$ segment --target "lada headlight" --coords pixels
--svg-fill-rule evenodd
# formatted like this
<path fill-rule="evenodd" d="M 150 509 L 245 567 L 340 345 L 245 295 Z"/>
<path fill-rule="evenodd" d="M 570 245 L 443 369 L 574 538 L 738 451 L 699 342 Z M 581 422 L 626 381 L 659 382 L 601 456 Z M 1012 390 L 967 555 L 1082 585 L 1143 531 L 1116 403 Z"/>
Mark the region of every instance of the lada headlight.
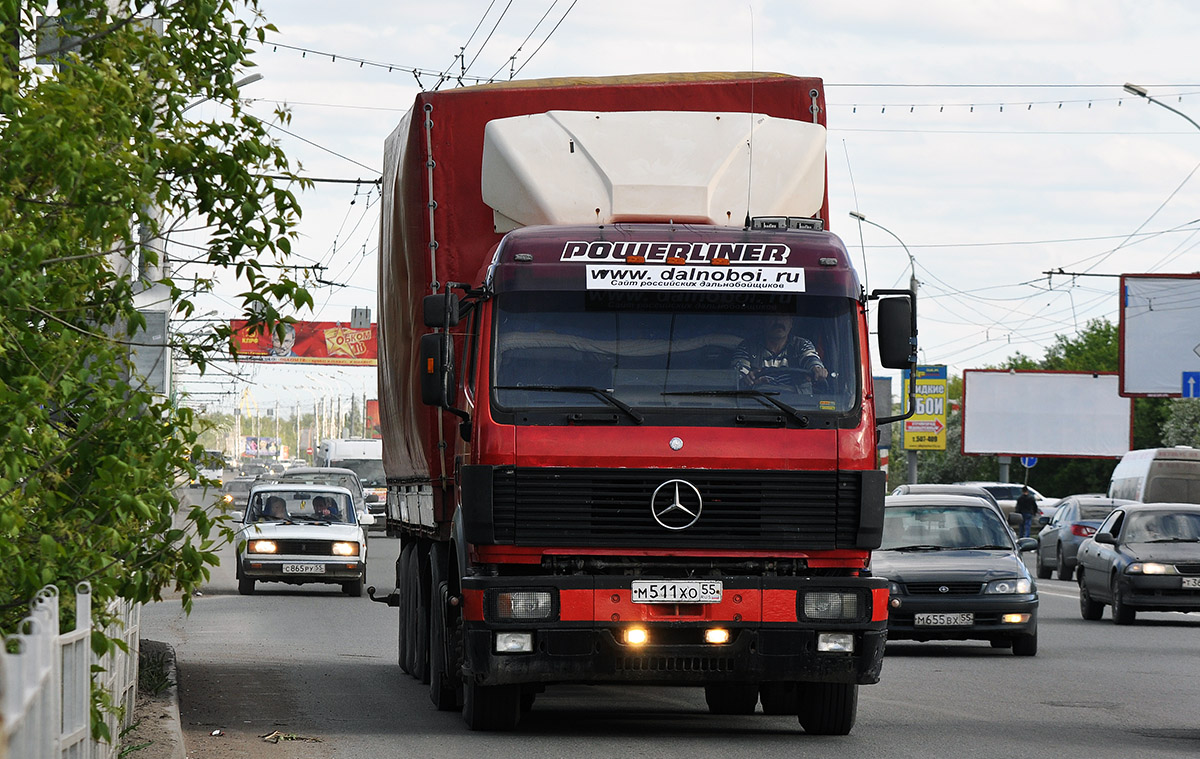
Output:
<path fill-rule="evenodd" d="M 278 552 L 278 544 L 273 540 L 251 540 L 248 545 L 248 553 L 252 553 L 273 554 Z"/>
<path fill-rule="evenodd" d="M 332 554 L 338 556 L 357 556 L 360 552 L 360 548 L 358 542 L 333 542 L 331 548 Z"/>

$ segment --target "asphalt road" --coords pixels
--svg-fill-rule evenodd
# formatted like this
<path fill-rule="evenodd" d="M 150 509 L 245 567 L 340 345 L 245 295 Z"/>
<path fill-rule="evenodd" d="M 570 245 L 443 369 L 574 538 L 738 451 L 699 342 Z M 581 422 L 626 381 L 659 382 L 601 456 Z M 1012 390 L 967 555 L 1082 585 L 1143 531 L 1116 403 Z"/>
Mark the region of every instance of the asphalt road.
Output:
<path fill-rule="evenodd" d="M 248 598 L 237 594 L 229 548 L 189 618 L 175 600 L 147 606 L 142 615 L 143 638 L 172 643 L 178 656 L 182 722 L 189 757 L 440 757 L 444 756 L 599 757 L 761 757 L 834 752 L 840 757 L 1023 757 L 1065 753 L 1093 758 L 1178 757 L 1200 755 L 1200 615 L 1140 613 L 1136 626 L 1117 628 L 1109 619 L 1087 623 L 1080 618 L 1074 584 L 1041 580 L 1040 651 L 1033 659 L 978 643 L 890 643 L 880 684 L 862 687 L 857 725 L 848 737 L 815 737 L 804 734 L 794 718 L 767 716 L 711 716 L 697 688 L 558 687 L 545 692 L 514 734 L 468 733 L 458 714 L 435 711 L 425 687 L 400 672 L 396 664 L 396 610 L 363 598 L 347 598 L 334 586 L 260 585 L 260 592 Z M 393 588 L 397 540 L 371 537 L 368 576 L 384 594 Z M 271 746 L 258 737 L 276 731 L 292 738 Z"/>

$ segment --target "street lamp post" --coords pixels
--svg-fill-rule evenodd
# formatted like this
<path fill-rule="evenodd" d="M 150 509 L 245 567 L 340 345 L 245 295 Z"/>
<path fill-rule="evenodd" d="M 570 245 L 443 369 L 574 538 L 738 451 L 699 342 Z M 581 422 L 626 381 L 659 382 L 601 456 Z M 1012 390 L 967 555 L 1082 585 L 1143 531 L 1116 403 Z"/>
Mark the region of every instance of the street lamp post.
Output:
<path fill-rule="evenodd" d="M 1149 102 L 1153 103 L 1175 113 L 1185 119 L 1200 131 L 1200 124 L 1184 113 L 1151 96 L 1145 88 L 1131 83 L 1124 84 L 1124 90 L 1129 93 L 1145 99 Z"/>
<path fill-rule="evenodd" d="M 918 287 L 918 281 L 915 275 L 915 260 L 911 252 L 901 238 L 889 229 L 868 219 L 865 215 L 855 211 L 850 211 L 849 215 L 861 223 L 867 223 L 880 229 L 892 236 L 901 246 L 908 256 L 910 267 L 910 288 L 915 297 Z M 906 450 L 907 480 L 909 484 L 915 484 L 917 480 L 918 451 L 914 450 Z M 909 382 L 915 382 L 916 377 L 910 377 Z"/>

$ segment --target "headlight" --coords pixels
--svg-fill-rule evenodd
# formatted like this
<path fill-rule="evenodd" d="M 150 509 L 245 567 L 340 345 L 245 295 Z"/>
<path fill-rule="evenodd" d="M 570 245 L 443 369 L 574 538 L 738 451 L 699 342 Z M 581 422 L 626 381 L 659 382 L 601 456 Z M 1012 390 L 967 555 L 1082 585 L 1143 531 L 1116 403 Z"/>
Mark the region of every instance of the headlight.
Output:
<path fill-rule="evenodd" d="M 360 551 L 358 542 L 333 542 L 331 548 L 332 555 L 343 556 L 358 556 Z"/>
<path fill-rule="evenodd" d="M 839 620 L 856 619 L 859 615 L 859 595 L 855 592 L 827 591 L 810 591 L 802 593 L 802 602 L 801 610 L 803 618 L 814 620 Z"/>
<path fill-rule="evenodd" d="M 1177 574 L 1177 570 L 1174 566 L 1155 562 L 1137 562 L 1129 565 L 1125 572 L 1129 574 L 1160 575 Z"/>
<path fill-rule="evenodd" d="M 553 597 L 551 592 L 547 590 L 517 590 L 512 591 L 497 591 L 492 596 L 492 608 L 497 620 L 533 620 L 550 619 L 553 614 Z"/>
<path fill-rule="evenodd" d="M 1031 580 L 1023 578 L 1015 578 L 989 582 L 984 590 L 985 594 L 1028 594 L 1032 592 L 1032 584 Z"/>
<path fill-rule="evenodd" d="M 278 549 L 277 543 L 272 540 L 253 540 L 249 542 L 248 553 L 261 553 L 272 554 L 277 553 Z"/>
<path fill-rule="evenodd" d="M 230 494 L 224 494 L 222 497 L 222 502 L 226 504 L 231 504 L 233 501 L 233 496 Z"/>

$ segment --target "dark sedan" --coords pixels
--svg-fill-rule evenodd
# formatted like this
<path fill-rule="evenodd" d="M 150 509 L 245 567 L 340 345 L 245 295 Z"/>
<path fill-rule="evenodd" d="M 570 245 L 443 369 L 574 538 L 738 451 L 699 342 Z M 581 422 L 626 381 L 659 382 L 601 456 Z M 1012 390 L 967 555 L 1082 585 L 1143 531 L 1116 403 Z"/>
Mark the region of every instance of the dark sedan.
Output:
<path fill-rule="evenodd" d="M 892 581 L 888 631 L 889 640 L 986 640 L 996 647 L 1012 647 L 1015 655 L 1032 656 L 1037 652 L 1037 598 L 1035 585 L 1019 554 L 1037 546 L 1033 538 L 1015 539 L 995 507 L 975 497 L 948 495 L 901 495 L 886 498 L 882 544 L 872 557 L 872 573 Z"/>
<path fill-rule="evenodd" d="M 1105 605 L 1111 605 L 1113 621 L 1120 625 L 1132 624 L 1138 611 L 1200 611 L 1200 505 L 1174 503 L 1131 504 L 1118 507 L 1103 522 L 1094 536 L 1084 541 L 1078 553 L 1080 611 L 1084 619 L 1100 620 Z"/>
<path fill-rule="evenodd" d="M 1037 549 L 1036 570 L 1038 579 L 1050 579 L 1053 572 L 1057 571 L 1058 579 L 1069 581 L 1074 578 L 1078 548 L 1085 539 L 1095 534 L 1100 523 L 1118 506 L 1136 502 L 1122 499 L 1115 499 L 1100 495 L 1089 494 L 1070 496 L 1061 500 L 1052 518 L 1043 517 L 1040 522 L 1044 525 L 1037 537 L 1038 545 Z"/>

